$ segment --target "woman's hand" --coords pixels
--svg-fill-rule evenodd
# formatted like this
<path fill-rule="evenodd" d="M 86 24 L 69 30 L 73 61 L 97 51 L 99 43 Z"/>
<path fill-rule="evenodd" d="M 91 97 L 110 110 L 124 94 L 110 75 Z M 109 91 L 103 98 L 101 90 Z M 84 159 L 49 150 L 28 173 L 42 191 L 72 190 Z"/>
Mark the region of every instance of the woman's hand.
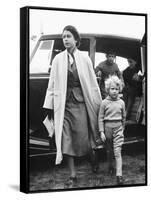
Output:
<path fill-rule="evenodd" d="M 105 142 L 106 140 L 106 138 L 104 132 L 100 132 L 100 136 L 102 141 Z"/>
<path fill-rule="evenodd" d="M 102 142 L 100 137 L 99 136 L 96 140 L 96 144 L 97 146 L 101 145 Z"/>

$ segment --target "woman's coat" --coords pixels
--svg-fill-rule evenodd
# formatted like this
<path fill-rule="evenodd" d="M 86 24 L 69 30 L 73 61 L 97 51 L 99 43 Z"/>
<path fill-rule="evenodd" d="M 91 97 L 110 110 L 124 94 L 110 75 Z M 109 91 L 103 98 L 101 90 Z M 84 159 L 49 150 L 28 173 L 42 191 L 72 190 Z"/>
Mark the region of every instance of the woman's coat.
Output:
<path fill-rule="evenodd" d="M 68 54 L 67 49 L 56 56 L 53 61 L 52 66 L 51 72 L 45 99 L 43 108 L 52 109 L 54 110 L 55 133 L 55 138 L 57 151 L 56 160 L 56 164 L 60 164 L 62 160 L 62 153 L 61 146 L 62 132 L 64 117 L 66 97 L 67 87 L 67 83 L 68 61 Z M 75 60 L 83 93 L 88 114 L 89 118 L 90 127 L 91 129 L 90 134 L 93 142 L 91 144 L 94 149 L 95 146 L 95 141 L 97 140 L 98 136 L 98 113 L 102 100 L 100 92 L 96 78 L 93 68 L 92 63 L 89 57 L 84 55 L 77 49 L 76 49 L 74 53 Z"/>

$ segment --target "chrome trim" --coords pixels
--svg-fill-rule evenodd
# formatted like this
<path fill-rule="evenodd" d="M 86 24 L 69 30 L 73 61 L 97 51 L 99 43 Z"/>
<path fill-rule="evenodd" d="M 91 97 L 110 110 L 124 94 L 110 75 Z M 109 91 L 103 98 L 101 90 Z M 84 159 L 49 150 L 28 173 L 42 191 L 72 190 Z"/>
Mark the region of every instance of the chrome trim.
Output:
<path fill-rule="evenodd" d="M 45 156 L 48 155 L 46 156 L 51 155 L 55 155 L 57 153 L 55 152 L 51 152 L 49 153 L 45 153 L 32 155 L 29 156 L 30 158 L 38 156 Z"/>
<path fill-rule="evenodd" d="M 50 148 L 42 148 L 34 147 L 30 147 L 30 149 L 35 150 L 41 150 L 50 151 Z"/>
<path fill-rule="evenodd" d="M 34 144 L 46 146 L 49 146 L 49 142 L 43 141 L 39 141 L 32 139 L 30 139 L 30 144 Z"/>
<path fill-rule="evenodd" d="M 38 77 L 29 77 L 30 80 L 35 79 L 49 79 L 49 75 L 48 77 L 40 76 L 36 76 Z"/>

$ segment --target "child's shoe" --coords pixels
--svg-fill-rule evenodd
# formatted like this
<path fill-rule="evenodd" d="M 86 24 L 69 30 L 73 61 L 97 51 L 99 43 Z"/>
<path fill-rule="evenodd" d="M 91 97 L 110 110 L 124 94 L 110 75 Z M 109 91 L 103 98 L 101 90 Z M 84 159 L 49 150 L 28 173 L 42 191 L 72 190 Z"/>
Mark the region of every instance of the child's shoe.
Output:
<path fill-rule="evenodd" d="M 77 176 L 73 177 L 72 176 L 68 178 L 65 183 L 65 187 L 68 187 L 66 188 L 70 187 L 69 188 L 75 186 L 77 183 L 77 177 L 75 177 Z"/>
<path fill-rule="evenodd" d="M 92 171 L 93 173 L 97 173 L 99 168 L 99 165 L 97 164 L 93 165 L 92 166 Z"/>
<path fill-rule="evenodd" d="M 124 181 L 122 176 L 117 176 L 117 184 L 119 185 L 123 185 Z"/>

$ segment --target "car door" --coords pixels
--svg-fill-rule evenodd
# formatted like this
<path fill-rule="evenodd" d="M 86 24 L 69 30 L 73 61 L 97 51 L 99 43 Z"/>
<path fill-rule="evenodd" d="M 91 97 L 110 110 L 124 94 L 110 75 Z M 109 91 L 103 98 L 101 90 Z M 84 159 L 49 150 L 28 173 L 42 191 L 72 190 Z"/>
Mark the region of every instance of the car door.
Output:
<path fill-rule="evenodd" d="M 42 37 L 37 43 L 37 44 L 31 55 L 31 59 L 29 71 L 29 130 L 30 137 L 29 138 L 29 143 L 30 157 L 49 154 L 50 150 L 55 153 L 55 146 L 53 140 L 49 140 L 47 131 L 43 124 L 43 120 L 44 120 L 46 114 L 44 112 L 43 108 L 43 104 L 47 87 L 50 73 L 53 52 L 55 40 L 62 42 L 61 41 L 61 37 L 60 39 L 56 38 L 50 38 L 52 37 L 46 38 L 48 39 Z M 61 44 L 60 48 L 62 49 L 63 45 Z"/>
<path fill-rule="evenodd" d="M 55 38 L 49 38 L 51 39 L 44 40 L 40 40 L 38 43 L 38 47 L 37 47 L 34 55 L 32 58 L 30 65 L 30 69 L 29 92 L 29 121 L 30 133 L 33 134 L 35 133 L 38 138 L 38 136 L 44 138 L 47 136 L 47 132 L 45 130 L 43 126 L 43 122 L 45 115 L 45 114 L 42 107 L 43 107 L 43 103 L 45 95 L 49 77 L 51 65 L 52 54 L 54 46 Z"/>
<path fill-rule="evenodd" d="M 142 68 L 142 72 L 144 75 L 144 77 L 142 83 L 143 84 L 142 87 L 143 91 L 142 89 L 143 106 L 142 108 L 143 112 L 143 116 L 142 123 L 144 125 L 146 125 L 146 83 L 147 79 L 146 81 L 147 68 L 147 64 L 146 60 L 147 61 L 146 46 L 146 34 L 144 34 L 141 44 L 141 52 Z"/>

